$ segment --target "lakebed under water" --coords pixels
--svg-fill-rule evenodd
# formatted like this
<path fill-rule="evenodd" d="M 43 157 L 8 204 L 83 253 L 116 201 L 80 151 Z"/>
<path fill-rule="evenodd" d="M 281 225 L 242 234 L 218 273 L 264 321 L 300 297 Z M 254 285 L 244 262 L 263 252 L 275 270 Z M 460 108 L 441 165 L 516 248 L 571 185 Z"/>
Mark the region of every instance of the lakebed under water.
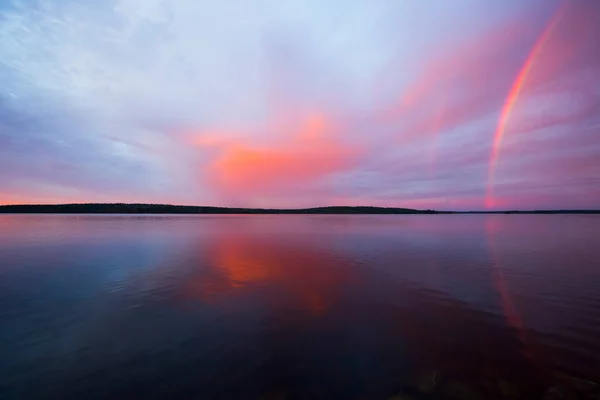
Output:
<path fill-rule="evenodd" d="M 188 215 L 0 215 L 0 399 L 188 398 L 291 399 L 331 398 L 335 399 L 506 398 L 597 398 L 600 373 L 600 215 Z"/>

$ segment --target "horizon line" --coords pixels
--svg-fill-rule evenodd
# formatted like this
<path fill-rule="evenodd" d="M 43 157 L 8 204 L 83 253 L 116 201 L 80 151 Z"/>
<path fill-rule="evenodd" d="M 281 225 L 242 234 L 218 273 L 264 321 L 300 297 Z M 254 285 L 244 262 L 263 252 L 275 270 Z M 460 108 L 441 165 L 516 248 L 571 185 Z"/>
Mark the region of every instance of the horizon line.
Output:
<path fill-rule="evenodd" d="M 177 207 L 204 208 L 231 210 L 264 211 L 277 211 L 286 212 L 303 211 L 346 208 L 347 209 L 359 209 L 400 210 L 413 211 L 417 213 L 477 213 L 481 214 L 504 213 L 565 213 L 569 212 L 578 213 L 600 213 L 600 209 L 557 208 L 539 209 L 516 209 L 494 210 L 485 209 L 481 210 L 447 210 L 425 209 L 418 209 L 402 207 L 363 205 L 332 205 L 292 208 L 243 207 L 202 205 L 173 204 L 167 203 L 131 203 L 113 202 L 107 203 L 85 202 L 83 203 L 45 203 L 0 204 L 0 209 L 27 207 L 50 207 L 73 206 L 137 206 L 168 207 L 179 208 Z"/>

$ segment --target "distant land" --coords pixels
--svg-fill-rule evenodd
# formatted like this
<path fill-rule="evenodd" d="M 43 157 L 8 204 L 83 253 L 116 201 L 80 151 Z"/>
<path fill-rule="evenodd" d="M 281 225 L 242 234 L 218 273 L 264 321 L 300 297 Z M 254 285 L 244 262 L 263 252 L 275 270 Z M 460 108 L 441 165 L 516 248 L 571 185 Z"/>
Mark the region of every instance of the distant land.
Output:
<path fill-rule="evenodd" d="M 225 207 L 172 205 L 164 204 L 91 203 L 78 204 L 30 205 L 0 205 L 0 213 L 27 213 L 38 214 L 42 213 L 77 214 L 600 214 L 600 210 L 528 210 L 486 211 L 443 211 L 365 206 L 332 206 L 296 209 L 233 208 Z"/>
<path fill-rule="evenodd" d="M 107 204 L 97 203 L 87 203 L 85 204 L 28 205 L 6 205 L 0 206 L 0 213 L 75 213 L 142 214 L 426 214 L 437 213 L 432 210 L 419 210 L 403 208 L 390 208 L 363 206 L 357 207 L 337 206 L 295 209 L 238 208 L 205 206 L 194 206 L 159 204 L 136 204 L 114 203 Z"/>

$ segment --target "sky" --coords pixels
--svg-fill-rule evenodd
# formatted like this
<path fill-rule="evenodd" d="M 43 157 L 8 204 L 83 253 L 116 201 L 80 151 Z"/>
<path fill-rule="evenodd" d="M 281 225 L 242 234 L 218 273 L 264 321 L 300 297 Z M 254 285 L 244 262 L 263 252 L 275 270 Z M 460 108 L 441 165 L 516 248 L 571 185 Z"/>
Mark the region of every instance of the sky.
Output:
<path fill-rule="evenodd" d="M 448 0 L 442 1 L 386 0 L 223 0 L 216 2 L 193 0 L 0 0 L 0 204 L 33 203 L 123 202 L 290 208 L 332 205 L 366 205 L 448 210 L 600 208 L 600 2 L 592 0 Z"/>

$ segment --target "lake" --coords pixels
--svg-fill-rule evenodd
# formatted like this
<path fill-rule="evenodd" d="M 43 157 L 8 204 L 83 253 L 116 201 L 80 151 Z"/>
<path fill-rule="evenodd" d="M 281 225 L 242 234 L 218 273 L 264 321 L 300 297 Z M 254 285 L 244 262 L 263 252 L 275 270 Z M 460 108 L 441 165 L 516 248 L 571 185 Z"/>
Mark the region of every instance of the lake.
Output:
<path fill-rule="evenodd" d="M 186 215 L 0 215 L 0 399 L 142 399 L 163 398 L 274 399 L 569 398 L 593 398 L 600 375 L 600 215 Z"/>

